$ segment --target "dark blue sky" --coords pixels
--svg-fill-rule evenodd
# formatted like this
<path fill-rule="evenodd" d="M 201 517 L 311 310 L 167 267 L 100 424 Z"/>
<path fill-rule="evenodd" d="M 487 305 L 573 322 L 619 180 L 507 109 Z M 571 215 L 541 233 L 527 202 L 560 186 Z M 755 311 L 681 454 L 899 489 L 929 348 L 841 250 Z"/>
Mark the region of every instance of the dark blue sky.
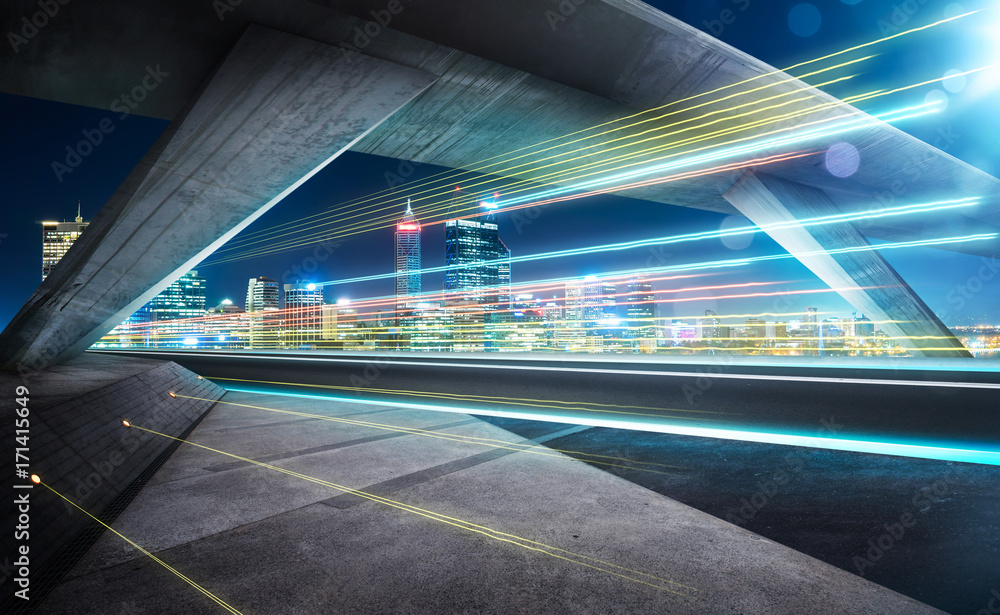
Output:
<path fill-rule="evenodd" d="M 0 325 L 7 323 L 40 281 L 40 220 L 73 218 L 78 198 L 89 221 L 165 127 L 167 122 L 134 115 L 115 123 L 115 131 L 71 173 L 58 179 L 50 164 L 65 157 L 65 146 L 78 141 L 80 133 L 115 113 L 0 94 L 0 138 L 5 156 L 0 175 L 6 194 L 0 230 L 0 253 L 8 282 L 0 300 Z M 810 3 L 778 0 L 662 0 L 651 4 L 777 67 L 787 66 L 961 12 L 987 7 L 987 0 L 960 2 L 929 0 L 816 0 Z M 614 197 L 596 197 L 546 208 L 530 225 L 516 224 L 510 215 L 500 214 L 501 236 L 515 255 L 719 228 L 726 216 Z M 866 72 L 848 86 L 830 91 L 838 96 L 936 78 L 951 70 L 963 71 L 1000 62 L 1000 18 L 986 14 L 880 47 L 881 55 L 864 65 Z M 995 71 L 968 80 L 963 91 L 950 92 L 939 84 L 918 89 L 863 108 L 868 112 L 921 103 L 934 89 L 950 102 L 945 113 L 902 123 L 898 127 L 931 144 L 947 133 L 947 152 L 995 175 L 1000 137 L 1000 82 Z M 886 257 L 949 325 L 1000 321 L 1000 277 L 982 282 L 980 290 L 959 302 L 958 286 L 978 275 L 980 258 L 929 249 L 886 252 Z M 339 158 L 252 226 L 253 231 L 315 213 L 343 201 L 384 189 L 384 173 L 396 170 L 399 161 L 350 153 Z M 735 250 L 716 240 L 652 250 L 646 248 L 603 256 L 514 265 L 514 281 L 668 264 L 782 252 L 769 238 L 758 235 L 748 247 Z M 317 281 L 388 272 L 392 267 L 392 230 L 387 228 L 344 241 L 314 275 Z M 312 250 L 305 250 L 198 269 L 208 280 L 208 302 L 212 305 L 227 297 L 242 304 L 247 277 L 262 275 L 278 278 Z M 782 282 L 772 290 L 823 288 L 823 284 L 796 261 L 786 260 L 714 276 L 711 283 L 758 281 Z M 708 307 L 722 313 L 772 311 L 774 299 L 706 301 L 666 309 L 664 316 L 698 314 Z M 328 288 L 328 299 L 391 294 L 391 279 L 352 286 Z M 439 225 L 426 229 L 423 242 L 424 266 L 443 265 L 443 231 Z M 851 310 L 834 294 L 791 298 L 791 311 L 810 305 L 847 315 Z M 424 277 L 424 290 L 440 288 L 440 275 Z M 425 165 L 413 177 L 414 181 L 439 170 Z M 399 191 L 401 204 L 407 195 L 405 185 Z"/>

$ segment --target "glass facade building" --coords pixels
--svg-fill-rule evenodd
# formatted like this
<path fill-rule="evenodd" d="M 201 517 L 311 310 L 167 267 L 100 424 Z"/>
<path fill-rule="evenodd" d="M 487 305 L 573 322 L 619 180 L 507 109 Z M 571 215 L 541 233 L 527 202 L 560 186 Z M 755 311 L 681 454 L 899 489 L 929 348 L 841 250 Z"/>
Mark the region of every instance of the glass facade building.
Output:
<path fill-rule="evenodd" d="M 654 298 L 652 284 L 646 280 L 633 279 L 628 282 L 626 298 L 626 315 L 629 337 L 634 339 L 643 338 L 656 338 L 656 329 L 654 319 Z"/>
<path fill-rule="evenodd" d="M 418 295 L 421 291 L 421 238 L 420 225 L 413 213 L 408 201 L 404 217 L 397 222 L 395 234 L 395 283 L 397 302 L 397 307 L 404 305 L 407 297 Z"/>
<path fill-rule="evenodd" d="M 275 280 L 263 276 L 249 279 L 246 299 L 245 310 L 248 315 L 249 327 L 249 348 L 274 348 L 280 345 L 280 339 L 281 323 L 279 307 L 279 289 L 278 284 Z"/>
<path fill-rule="evenodd" d="M 204 331 L 204 319 L 206 307 L 205 279 L 199 276 L 197 270 L 192 270 L 182 276 L 150 301 L 148 305 L 150 322 L 155 328 L 156 345 L 163 347 L 194 346 L 198 344 L 198 338 Z"/>
<path fill-rule="evenodd" d="M 284 312 L 285 330 L 284 345 L 293 348 L 313 345 L 322 338 L 323 320 L 323 289 L 312 282 L 298 281 L 294 283 L 284 285 L 284 294 L 285 308 Z"/>
<path fill-rule="evenodd" d="M 58 222 L 46 221 L 42 222 L 43 231 L 42 244 L 42 276 L 43 280 L 50 274 L 54 265 L 62 259 L 72 245 L 80 236 L 90 222 L 84 222 L 78 205 L 78 214 L 74 222 Z"/>
<path fill-rule="evenodd" d="M 469 220 L 448 220 L 445 224 L 445 247 L 446 267 L 444 289 L 449 298 L 474 300 L 487 311 L 503 310 L 510 311 L 510 251 L 499 237 L 498 226 L 494 222 Z"/>

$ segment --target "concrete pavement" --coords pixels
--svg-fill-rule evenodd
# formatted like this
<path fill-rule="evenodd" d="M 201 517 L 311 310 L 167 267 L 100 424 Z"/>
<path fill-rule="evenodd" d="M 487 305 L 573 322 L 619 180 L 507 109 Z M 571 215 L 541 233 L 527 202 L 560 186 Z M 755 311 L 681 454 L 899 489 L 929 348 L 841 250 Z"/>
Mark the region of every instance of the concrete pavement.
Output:
<path fill-rule="evenodd" d="M 193 446 L 182 445 L 118 519 L 114 527 L 244 613 L 933 613 L 938 611 L 612 475 L 544 448 L 532 453 L 497 447 L 523 439 L 467 415 L 381 408 L 376 406 L 229 392 L 189 437 L 204 445 L 548 545 L 550 555 L 378 503 Z M 212 613 L 225 611 L 107 531 L 36 612 L 41 613 Z M 422 430 L 419 435 L 368 425 L 281 414 L 234 404 L 245 404 Z M 467 436 L 495 440 L 492 446 L 468 442 Z M 663 459 L 661 463 L 683 466 L 683 460 Z"/>

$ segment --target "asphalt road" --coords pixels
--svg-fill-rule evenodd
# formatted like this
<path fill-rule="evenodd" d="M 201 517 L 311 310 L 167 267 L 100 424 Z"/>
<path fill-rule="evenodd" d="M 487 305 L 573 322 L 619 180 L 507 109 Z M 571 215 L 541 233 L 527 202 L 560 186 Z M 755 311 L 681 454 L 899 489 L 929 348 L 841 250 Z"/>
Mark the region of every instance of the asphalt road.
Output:
<path fill-rule="evenodd" d="M 655 424 L 787 434 L 811 437 L 859 438 L 881 442 L 912 442 L 1000 452 L 1000 372 L 985 370 L 959 371 L 950 366 L 833 367 L 743 364 L 729 356 L 713 362 L 665 362 L 617 357 L 612 361 L 449 354 L 399 355 L 182 351 L 126 351 L 130 355 L 172 360 L 231 389 L 309 393 L 375 400 L 443 405 L 472 410 L 519 411 L 553 419 L 583 417 L 628 423 L 636 429 Z"/>

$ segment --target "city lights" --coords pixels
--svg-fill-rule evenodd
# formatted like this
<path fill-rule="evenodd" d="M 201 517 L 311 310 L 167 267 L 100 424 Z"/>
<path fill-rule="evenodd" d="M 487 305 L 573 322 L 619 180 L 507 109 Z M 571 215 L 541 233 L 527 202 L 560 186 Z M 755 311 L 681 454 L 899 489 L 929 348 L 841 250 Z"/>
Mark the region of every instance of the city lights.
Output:
<path fill-rule="evenodd" d="M 999 598 L 995 527 L 1000 508 L 1000 155 L 1000 0 L 687 1 L 603 0 L 302 2 L 80 2 L 54 16 L 41 1 L 16 3 L 4 78 L 9 188 L 0 242 L 8 272 L 0 355 L 16 417 L 8 423 L 15 548 L 2 568 L 14 580 L 0 612 L 357 613 L 641 613 L 987 612 Z"/>

